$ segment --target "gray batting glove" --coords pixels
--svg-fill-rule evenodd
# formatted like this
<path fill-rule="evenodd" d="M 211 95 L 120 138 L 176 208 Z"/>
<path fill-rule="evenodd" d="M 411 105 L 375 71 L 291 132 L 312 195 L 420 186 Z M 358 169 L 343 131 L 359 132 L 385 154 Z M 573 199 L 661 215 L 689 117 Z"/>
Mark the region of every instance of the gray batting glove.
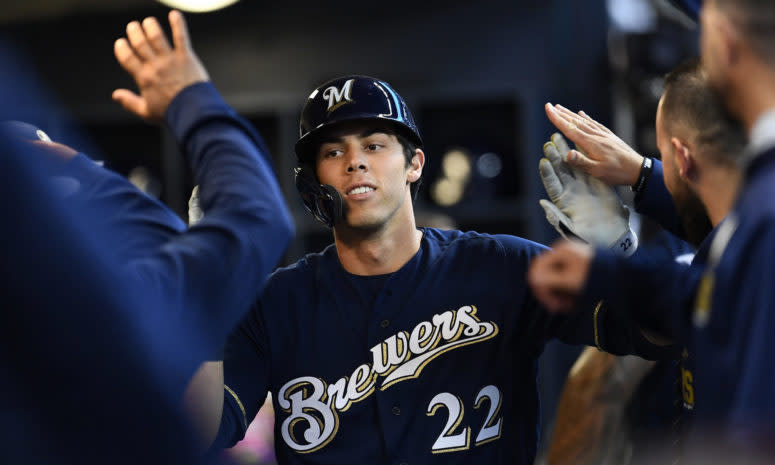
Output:
<path fill-rule="evenodd" d="M 555 132 L 543 148 L 545 157 L 539 161 L 539 172 L 550 201 L 543 199 L 539 201 L 550 224 L 565 238 L 577 238 L 596 246 L 609 248 L 619 255 L 627 257 L 634 253 L 638 245 L 637 235 L 629 227 L 629 210 L 625 207 L 612 187 L 570 166 L 562 160 L 562 155 L 567 153 L 570 149 L 562 136 Z"/>
<path fill-rule="evenodd" d="M 193 188 L 190 198 L 188 202 L 188 222 L 189 226 L 193 226 L 201 221 L 204 215 L 199 203 L 198 191 L 200 190 L 198 185 Z"/>

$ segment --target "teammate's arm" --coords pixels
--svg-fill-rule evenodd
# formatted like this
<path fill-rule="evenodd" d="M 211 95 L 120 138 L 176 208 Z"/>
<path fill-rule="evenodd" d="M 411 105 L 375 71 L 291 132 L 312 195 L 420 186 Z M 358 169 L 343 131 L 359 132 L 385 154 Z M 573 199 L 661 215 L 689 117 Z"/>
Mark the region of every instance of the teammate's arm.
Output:
<path fill-rule="evenodd" d="M 637 386 L 653 367 L 654 363 L 635 356 L 618 357 L 588 346 L 580 355 L 570 372 L 558 403 L 555 424 L 547 460 L 548 465 L 590 465 L 602 463 L 614 463 L 625 444 L 626 429 L 622 423 L 625 408 Z"/>
<path fill-rule="evenodd" d="M 206 361 L 198 369 L 187 388 L 184 397 L 184 405 L 186 412 L 193 423 L 195 431 L 199 436 L 203 450 L 210 446 L 217 436 L 222 417 L 224 397 L 224 378 L 223 361 Z"/>
<path fill-rule="evenodd" d="M 112 96 L 127 110 L 151 122 L 165 121 L 173 133 L 193 171 L 195 184 L 199 185 L 200 206 L 207 215 L 202 222 L 169 241 L 148 256 L 135 260 L 129 267 L 147 282 L 148 292 L 157 292 L 186 311 L 184 324 L 193 331 L 203 335 L 202 345 L 203 361 L 220 346 L 262 289 L 267 275 L 274 269 L 293 233 L 293 224 L 274 173 L 266 146 L 252 127 L 227 105 L 209 82 L 207 73 L 192 49 L 183 15 L 173 10 L 169 15 L 174 46 L 168 43 L 157 21 L 153 17 L 127 25 L 127 37 L 116 41 L 114 49 L 117 60 L 136 82 L 140 94 L 124 89 L 117 89 Z"/>

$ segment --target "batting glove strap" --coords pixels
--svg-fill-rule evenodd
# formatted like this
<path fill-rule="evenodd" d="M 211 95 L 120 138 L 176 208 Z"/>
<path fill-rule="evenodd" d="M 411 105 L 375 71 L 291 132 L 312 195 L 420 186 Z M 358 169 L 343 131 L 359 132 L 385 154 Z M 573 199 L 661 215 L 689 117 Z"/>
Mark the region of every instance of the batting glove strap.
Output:
<path fill-rule="evenodd" d="M 632 229 L 629 229 L 610 246 L 610 250 L 617 255 L 626 258 L 632 255 L 637 250 L 638 244 L 638 237 Z"/>

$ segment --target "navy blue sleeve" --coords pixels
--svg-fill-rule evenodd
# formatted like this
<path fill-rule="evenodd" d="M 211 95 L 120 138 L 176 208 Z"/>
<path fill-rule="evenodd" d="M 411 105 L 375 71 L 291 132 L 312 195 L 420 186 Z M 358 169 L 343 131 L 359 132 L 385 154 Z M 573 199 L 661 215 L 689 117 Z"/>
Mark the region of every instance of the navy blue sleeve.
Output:
<path fill-rule="evenodd" d="M 686 238 L 673 200 L 664 183 L 662 163 L 654 158 L 653 163 L 653 168 L 647 185 L 635 196 L 634 203 L 636 211 L 652 219 L 665 229 L 682 239 Z"/>
<path fill-rule="evenodd" d="M 134 259 L 142 258 L 157 251 L 161 246 L 186 230 L 186 224 L 172 211 L 160 201 L 142 192 L 124 177 L 95 163 L 84 154 L 79 154 L 65 164 L 55 177 L 73 179 L 78 188 L 68 194 L 67 199 L 68 203 L 94 209 L 95 205 L 110 209 L 110 213 L 96 219 L 112 232 L 105 243 L 105 251 L 114 253 L 120 262 L 128 262 Z"/>
<path fill-rule="evenodd" d="M 1 139 L 0 156 L 4 177 L 0 185 L 0 196 L 3 200 L 3 226 L 0 230 L 0 254 L 2 261 L 0 336 L 0 429 L 3 463 L 91 464 L 132 464 L 150 462 L 173 464 L 201 464 L 179 404 L 189 374 L 198 364 L 192 350 L 198 341 L 171 318 L 151 319 L 151 315 L 165 315 L 167 309 L 132 278 L 103 247 L 103 240 L 109 240 L 96 225 L 100 212 L 72 205 L 53 191 L 40 165 L 44 164 L 42 153 L 26 144 L 12 151 L 13 140 Z M 132 445 L 116 456 L 116 438 Z"/>
<path fill-rule="evenodd" d="M 266 278 L 279 261 L 293 234 L 293 223 L 273 171 L 265 145 L 249 124 L 243 120 L 224 102 L 210 83 L 199 83 L 186 88 L 172 101 L 167 111 L 166 119 L 194 173 L 194 179 L 200 187 L 200 204 L 206 215 L 201 222 L 167 242 L 153 253 L 133 261 L 129 267 L 146 282 L 149 290 L 155 290 L 180 302 L 180 308 L 191 309 L 183 315 L 186 324 L 203 333 L 212 335 L 212 340 L 202 341 L 204 354 L 211 354 L 219 347 L 242 317 L 263 288 Z"/>
<path fill-rule="evenodd" d="M 649 359 L 660 359 L 672 357 L 677 348 L 672 345 L 664 347 L 656 345 L 643 336 L 641 321 L 632 317 L 629 313 L 609 311 L 610 304 L 600 298 L 587 298 L 582 300 L 577 310 L 567 314 L 550 313 L 542 307 L 527 287 L 527 296 L 520 309 L 521 315 L 519 324 L 534 341 L 536 350 L 540 353 L 545 342 L 554 337 L 567 344 L 595 346 L 601 350 L 619 355 L 634 354 Z M 509 260 L 517 264 L 516 270 L 523 269 L 521 281 L 526 282 L 525 275 L 530 259 L 548 249 L 540 245 L 509 236 L 497 236 L 506 247 Z"/>
<path fill-rule="evenodd" d="M 673 260 L 656 260 L 650 257 L 648 253 L 638 253 L 626 260 L 615 256 L 606 250 L 598 249 L 589 271 L 589 278 L 581 301 L 583 305 L 595 301 L 603 301 L 608 315 L 614 321 L 631 321 L 638 326 L 664 336 L 680 344 L 686 329 L 687 313 L 691 308 L 703 270 L 701 265 L 694 263 L 689 266 L 677 263 Z M 606 339 L 601 342 L 607 348 L 615 344 L 615 332 L 608 330 Z"/>
<path fill-rule="evenodd" d="M 555 338 L 569 344 L 579 344 L 594 345 L 595 339 L 594 314 L 596 303 L 584 311 L 578 311 L 571 314 L 557 314 L 546 311 L 538 302 L 527 284 L 526 276 L 530 261 L 538 255 L 548 250 L 545 246 L 513 236 L 503 235 L 497 235 L 498 240 L 504 245 L 508 262 L 507 267 L 510 271 L 516 296 L 521 293 L 516 290 L 524 289 L 523 298 L 514 304 L 519 306 L 520 316 L 518 320 L 519 332 L 528 336 L 532 343 L 528 349 L 540 354 L 547 340 Z"/>

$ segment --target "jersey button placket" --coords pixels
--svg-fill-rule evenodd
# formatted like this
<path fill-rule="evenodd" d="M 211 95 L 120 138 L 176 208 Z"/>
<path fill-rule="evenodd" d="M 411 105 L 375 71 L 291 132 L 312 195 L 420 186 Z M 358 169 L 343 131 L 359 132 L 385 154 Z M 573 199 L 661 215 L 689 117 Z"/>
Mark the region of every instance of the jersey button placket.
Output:
<path fill-rule="evenodd" d="M 380 326 L 383 328 L 387 328 L 390 324 L 389 320 L 385 319 L 381 321 Z"/>
<path fill-rule="evenodd" d="M 401 411 L 399 407 L 398 406 L 394 406 L 392 409 L 392 413 L 397 416 L 401 414 Z"/>

